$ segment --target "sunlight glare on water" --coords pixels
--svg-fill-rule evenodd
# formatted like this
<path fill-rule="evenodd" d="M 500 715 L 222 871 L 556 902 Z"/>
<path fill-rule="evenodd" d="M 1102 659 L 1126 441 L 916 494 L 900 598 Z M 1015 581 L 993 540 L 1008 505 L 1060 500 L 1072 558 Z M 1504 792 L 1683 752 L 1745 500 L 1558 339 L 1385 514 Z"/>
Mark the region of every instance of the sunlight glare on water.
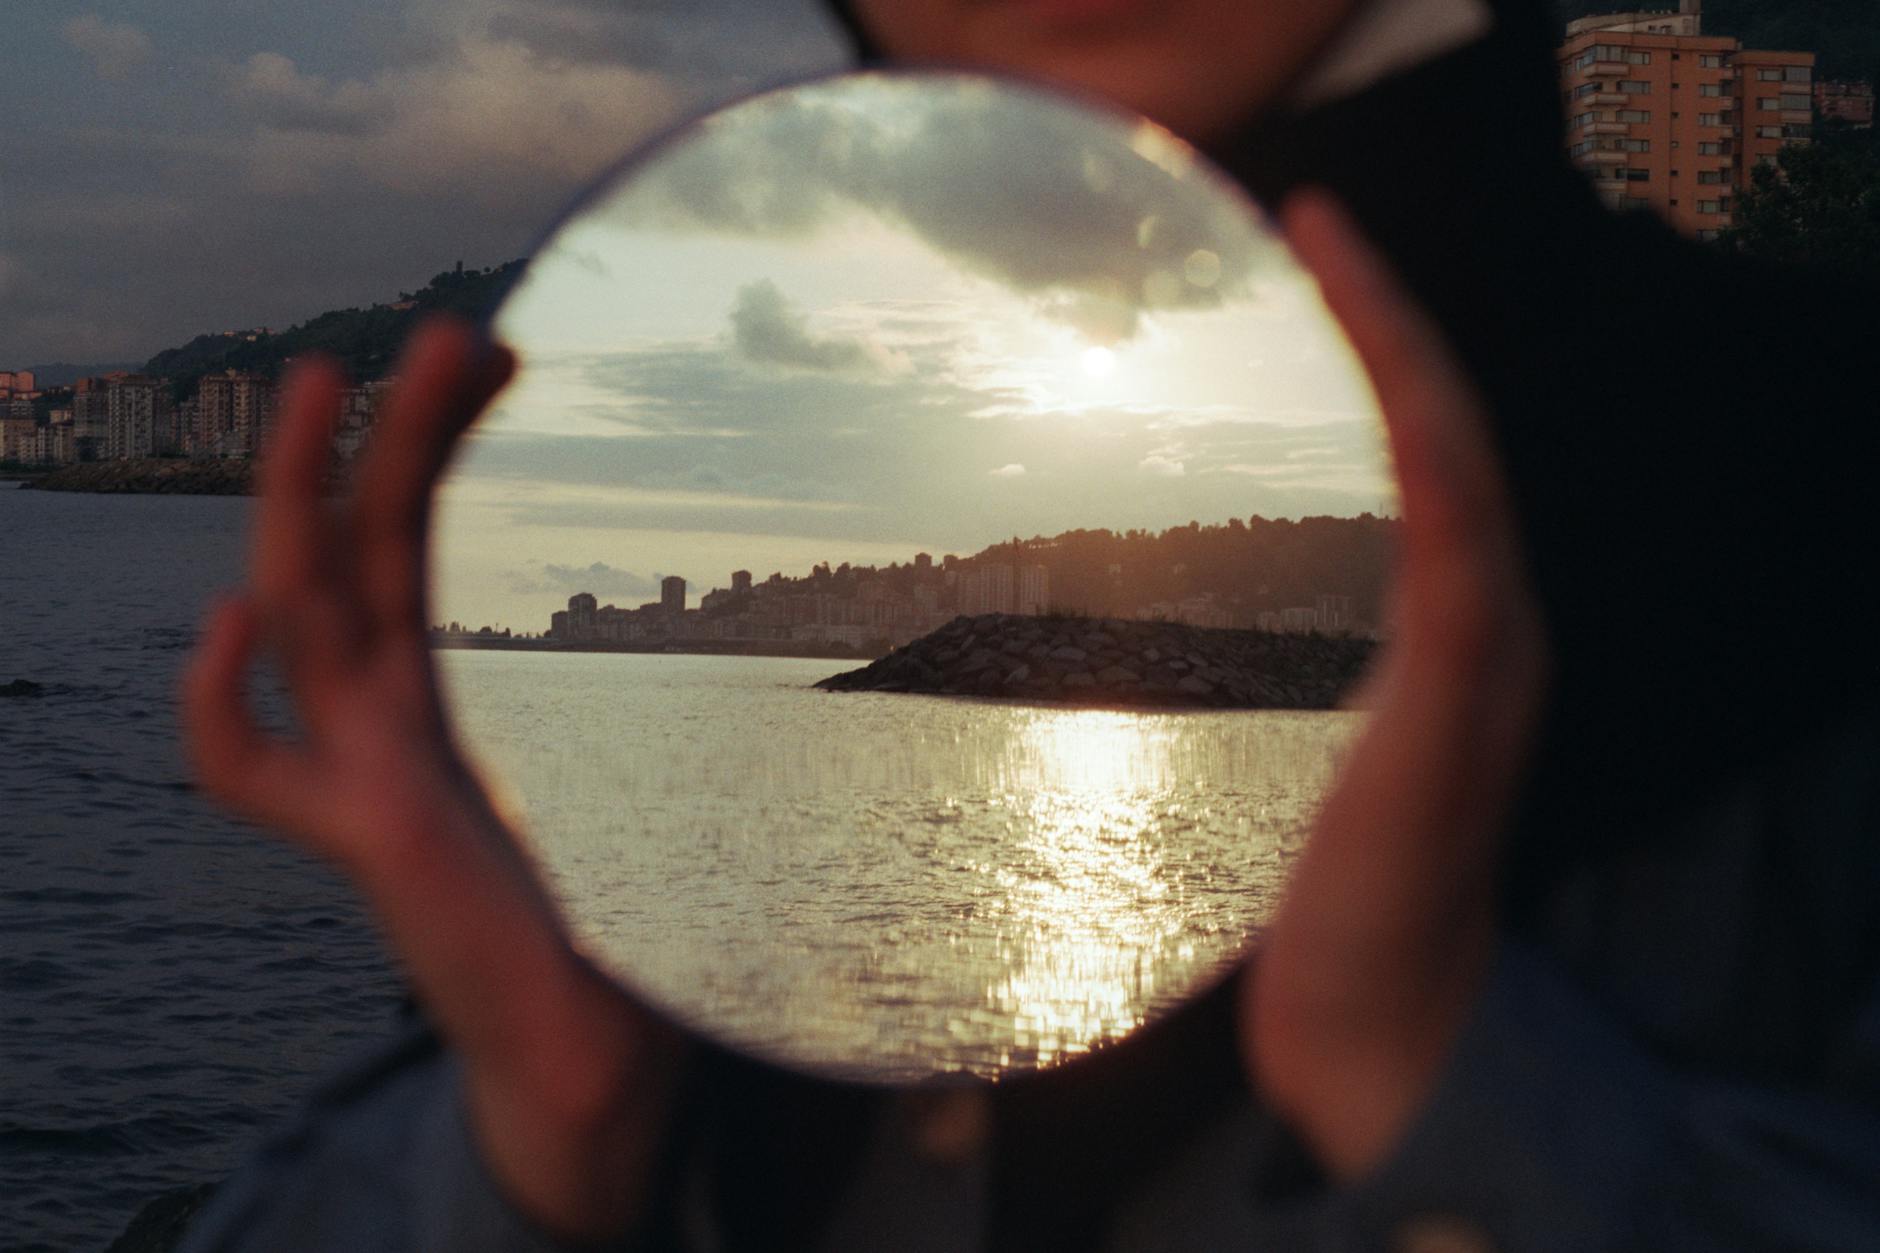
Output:
<path fill-rule="evenodd" d="M 990 1074 L 1056 1064 L 1123 1035 L 1197 991 L 1235 959 L 1270 911 L 1355 719 L 1351 714 L 1278 712 L 1108 712 L 890 694 L 816 692 L 806 686 L 841 664 L 795 659 L 512 653 L 446 653 L 444 670 L 468 739 L 519 798 L 533 841 L 584 943 L 607 969 L 685 1021 L 757 1054 L 831 1074 L 897 1081 L 951 1069 Z"/>

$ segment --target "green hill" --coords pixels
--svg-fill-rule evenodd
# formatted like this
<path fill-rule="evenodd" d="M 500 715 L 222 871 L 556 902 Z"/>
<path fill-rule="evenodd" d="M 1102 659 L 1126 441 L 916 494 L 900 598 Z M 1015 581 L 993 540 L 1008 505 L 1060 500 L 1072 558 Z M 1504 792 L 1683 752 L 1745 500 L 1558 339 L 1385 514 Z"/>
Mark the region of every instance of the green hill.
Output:
<path fill-rule="evenodd" d="M 288 359 L 314 351 L 336 358 L 356 381 L 379 379 L 391 372 L 402 344 L 416 324 L 431 313 L 446 312 L 477 320 L 492 311 L 519 277 L 525 263 L 518 259 L 490 269 L 447 271 L 436 276 L 420 291 L 400 294 L 397 301 L 368 307 L 329 311 L 285 331 L 257 336 L 203 335 L 182 346 L 158 353 L 142 366 L 142 372 L 172 379 L 178 398 L 192 394 L 201 375 L 232 369 L 276 376 Z"/>

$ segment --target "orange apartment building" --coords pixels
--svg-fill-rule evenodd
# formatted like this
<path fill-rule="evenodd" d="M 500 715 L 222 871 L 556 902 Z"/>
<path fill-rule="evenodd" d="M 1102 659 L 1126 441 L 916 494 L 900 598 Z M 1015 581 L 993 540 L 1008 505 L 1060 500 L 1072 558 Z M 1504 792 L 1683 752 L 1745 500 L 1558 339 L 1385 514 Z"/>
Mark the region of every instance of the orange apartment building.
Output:
<path fill-rule="evenodd" d="M 1584 18 L 1571 23 L 1558 54 L 1568 121 L 1567 146 L 1572 161 L 1590 174 L 1603 199 L 1616 208 L 1653 208 L 1687 234 L 1708 239 L 1731 223 L 1735 195 L 1750 184 L 1752 170 L 1791 143 L 1808 143 L 1812 133 L 1814 53 L 1745 50 L 1737 39 L 1702 33 L 1701 0 L 1681 0 L 1678 12 L 1634 12 Z"/>

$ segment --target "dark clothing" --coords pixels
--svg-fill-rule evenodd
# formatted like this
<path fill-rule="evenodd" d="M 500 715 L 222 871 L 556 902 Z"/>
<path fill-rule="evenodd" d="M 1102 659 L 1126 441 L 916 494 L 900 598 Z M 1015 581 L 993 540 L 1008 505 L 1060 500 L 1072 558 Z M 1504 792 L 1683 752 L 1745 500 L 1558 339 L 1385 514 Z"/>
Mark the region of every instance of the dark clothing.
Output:
<path fill-rule="evenodd" d="M 1389 1161 L 1357 1186 L 1329 1189 L 1247 1090 L 1236 1053 L 1229 987 L 1086 1062 L 992 1090 L 989 1133 L 951 1157 L 924 1149 L 918 1099 L 820 1083 L 705 1050 L 650 1247 L 1371 1249 L 1417 1247 L 1587 1250 L 1880 1248 L 1880 737 L 1873 661 L 1850 639 L 1875 620 L 1873 585 L 1856 564 L 1873 539 L 1864 479 L 1876 463 L 1872 393 L 1855 374 L 1871 336 L 1873 291 L 1832 277 L 1778 273 L 1678 238 L 1650 217 L 1609 215 L 1564 160 L 1556 82 L 1539 9 L 1507 3 L 1490 38 L 1303 117 L 1274 119 L 1216 147 L 1215 157 L 1268 203 L 1305 183 L 1333 190 L 1399 267 L 1487 397 L 1557 662 L 1537 767 L 1513 831 L 1508 941 L 1435 1095 Z M 551 1247 L 500 1201 L 467 1147 L 450 1058 L 431 1045 L 323 1106 L 227 1196 L 192 1248 L 525 1249 Z"/>

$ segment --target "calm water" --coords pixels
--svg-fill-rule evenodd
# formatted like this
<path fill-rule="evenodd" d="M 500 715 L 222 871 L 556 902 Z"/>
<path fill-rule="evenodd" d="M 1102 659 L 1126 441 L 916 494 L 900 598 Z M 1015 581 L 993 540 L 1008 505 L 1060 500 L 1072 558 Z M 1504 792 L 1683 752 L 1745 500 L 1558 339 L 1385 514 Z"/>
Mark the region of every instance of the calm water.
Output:
<path fill-rule="evenodd" d="M 764 1052 L 874 1076 L 1049 1063 L 1126 1030 L 1229 959 L 1271 904 L 1289 851 L 1350 723 L 1331 715 L 1119 715 L 802 689 L 828 664 L 787 660 L 450 653 L 444 663 L 473 744 L 511 788 L 583 938 L 625 977 L 685 1015 Z M 0 486 L 0 679 L 43 683 L 43 698 L 0 701 L 0 1249 L 102 1249 L 143 1202 L 167 1188 L 219 1178 L 294 1107 L 314 1076 L 388 1031 L 402 989 L 346 885 L 306 856 L 219 815 L 187 789 L 172 696 L 204 599 L 240 573 L 244 501 L 40 494 Z"/>

